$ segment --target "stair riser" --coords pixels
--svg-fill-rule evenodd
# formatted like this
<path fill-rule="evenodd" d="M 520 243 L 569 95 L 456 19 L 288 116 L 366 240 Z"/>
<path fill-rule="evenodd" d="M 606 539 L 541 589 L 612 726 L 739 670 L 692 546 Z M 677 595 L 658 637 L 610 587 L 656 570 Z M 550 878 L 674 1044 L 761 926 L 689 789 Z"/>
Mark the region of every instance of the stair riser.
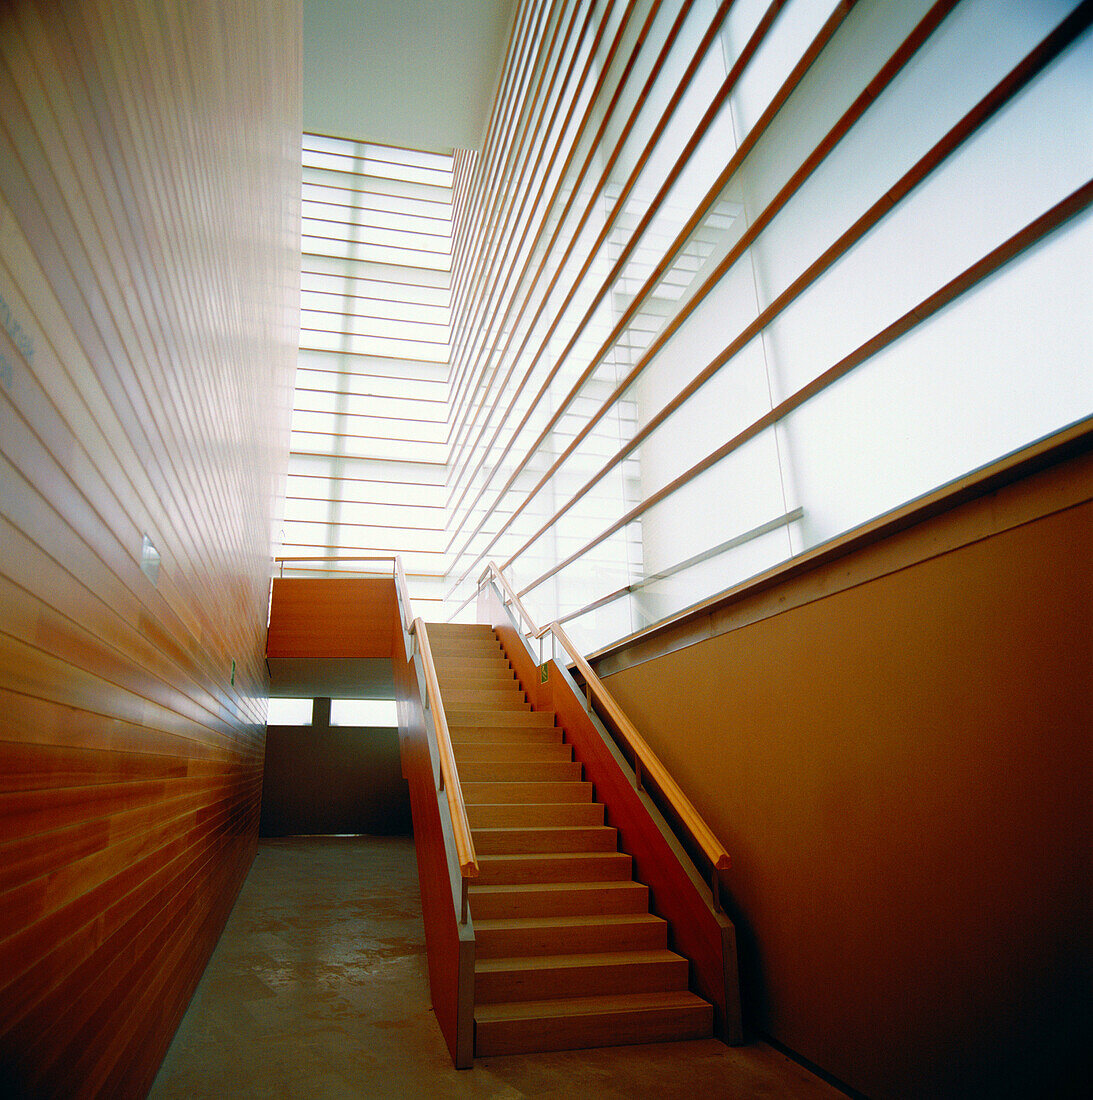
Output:
<path fill-rule="evenodd" d="M 469 711 L 454 707 L 450 708 L 445 704 L 445 713 L 449 727 L 474 728 L 487 728 L 502 727 L 518 729 L 527 728 L 554 728 L 554 714 L 543 712 L 496 710 L 481 708 Z"/>
<path fill-rule="evenodd" d="M 674 990 L 686 990 L 688 982 L 688 965 L 685 959 L 645 963 L 597 964 L 592 956 L 589 963 L 561 968 L 538 969 L 533 965 L 497 971 L 478 972 L 475 976 L 475 997 L 477 1003 L 491 1003 Z"/>
<path fill-rule="evenodd" d="M 611 1045 L 666 1042 L 710 1038 L 713 1027 L 713 1010 L 710 1004 L 693 1008 L 625 1013 L 610 1013 L 538 1020 L 476 1023 L 475 1053 L 477 1057 L 590 1048 Z"/>
<path fill-rule="evenodd" d="M 442 645 L 438 644 L 431 647 L 431 651 L 435 664 L 439 667 L 448 667 L 461 662 L 469 662 L 507 666 L 509 662 L 499 646 L 488 647 L 483 645 L 475 645 L 467 647 Z"/>
<path fill-rule="evenodd" d="M 438 667 L 437 674 L 442 687 L 449 684 L 455 690 L 482 686 L 490 688 L 520 688 L 520 684 L 511 668 L 493 664 L 464 671 Z"/>
<path fill-rule="evenodd" d="M 578 829 L 548 829 L 544 830 L 512 829 L 494 830 L 476 829 L 472 826 L 475 849 L 479 855 L 502 854 L 580 852 L 617 852 L 617 830 L 610 828 Z"/>
<path fill-rule="evenodd" d="M 461 782 L 500 783 L 519 782 L 579 782 L 582 778 L 582 766 L 575 762 L 533 762 L 485 763 L 457 762 Z"/>
<path fill-rule="evenodd" d="M 434 633 L 462 637 L 466 636 L 470 637 L 481 636 L 492 638 L 497 637 L 491 625 L 482 623 L 454 623 L 450 622 L 432 623 L 427 622 L 426 626 L 431 638 Z"/>
<path fill-rule="evenodd" d="M 445 711 L 461 712 L 471 708 L 476 712 L 511 712 L 515 714 L 522 714 L 530 712 L 530 704 L 525 699 L 522 692 L 511 691 L 487 693 L 479 690 L 473 691 L 459 691 L 449 690 L 442 682 L 441 690 Z"/>
<path fill-rule="evenodd" d="M 517 742 L 480 745 L 462 743 L 457 746 L 453 745 L 457 764 L 484 763 L 572 763 L 573 755 L 572 746 L 561 744 L 525 744 Z"/>
<path fill-rule="evenodd" d="M 526 802 L 543 803 L 569 803 L 592 802 L 592 784 L 588 782 L 473 782 L 461 783 L 466 805 L 522 803 Z"/>
<path fill-rule="evenodd" d="M 602 804 L 591 802 L 585 803 L 523 804 L 485 804 L 467 808 L 468 818 L 472 828 L 510 828 L 564 826 L 595 826 L 604 824 L 604 808 Z"/>
<path fill-rule="evenodd" d="M 493 727 L 465 727 L 454 725 L 449 721 L 449 730 L 453 746 L 465 744 L 478 745 L 501 743 L 550 744 L 557 745 L 562 743 L 563 730 L 557 727 L 529 728 Z"/>
<path fill-rule="evenodd" d="M 436 651 L 432 653 L 438 674 L 449 676 L 462 673 L 479 674 L 495 674 L 500 672 L 513 673 L 509 663 L 501 653 L 489 654 L 464 653 Z"/>
<path fill-rule="evenodd" d="M 469 684 L 462 678 L 455 678 L 449 683 L 440 677 L 441 687 L 445 700 L 452 699 L 452 709 L 457 709 L 456 703 L 462 697 L 482 701 L 484 705 L 500 705 L 510 700 L 521 707 L 527 702 L 525 694 L 516 681 L 510 677 L 506 679 L 484 679 L 481 683 Z"/>
<path fill-rule="evenodd" d="M 480 919 L 506 919 L 523 917 L 590 916 L 601 914 L 643 913 L 648 911 L 648 891 L 642 884 L 626 884 L 620 888 L 606 889 L 579 888 L 519 891 L 510 892 L 502 890 L 476 893 L 473 886 L 470 892 L 470 907 L 473 916 Z"/>
<path fill-rule="evenodd" d="M 636 921 L 627 925 L 592 925 L 585 927 L 489 930 L 476 928 L 476 958 L 526 957 L 570 953 L 642 950 L 664 950 L 667 946 L 667 925 L 663 922 Z"/>
<path fill-rule="evenodd" d="M 569 857 L 548 854 L 506 857 L 500 856 L 483 856 L 479 858 L 480 873 L 477 882 L 482 885 L 516 885 L 542 883 L 627 881 L 631 875 L 631 861 L 629 855 L 610 853 L 575 853 Z"/>

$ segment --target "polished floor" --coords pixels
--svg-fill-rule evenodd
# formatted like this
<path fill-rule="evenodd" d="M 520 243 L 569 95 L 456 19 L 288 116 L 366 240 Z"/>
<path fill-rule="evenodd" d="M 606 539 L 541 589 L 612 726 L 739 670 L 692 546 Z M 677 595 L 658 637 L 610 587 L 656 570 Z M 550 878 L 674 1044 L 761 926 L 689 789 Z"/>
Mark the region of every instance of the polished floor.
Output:
<path fill-rule="evenodd" d="M 784 1097 L 818 1100 L 842 1095 L 763 1043 L 730 1050 L 714 1040 L 480 1059 L 471 1070 L 455 1071 L 430 1008 L 414 851 L 409 838 L 352 838 L 264 839 L 231 917 L 154 1083 L 151 1098 L 403 1098 L 639 1098 L 643 1100 Z"/>

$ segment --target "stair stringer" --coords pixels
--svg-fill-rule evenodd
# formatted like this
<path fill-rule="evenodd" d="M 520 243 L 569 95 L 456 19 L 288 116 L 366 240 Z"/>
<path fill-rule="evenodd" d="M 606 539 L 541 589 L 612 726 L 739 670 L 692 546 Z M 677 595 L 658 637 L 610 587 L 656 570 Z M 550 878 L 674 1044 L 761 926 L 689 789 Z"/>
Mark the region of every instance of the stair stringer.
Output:
<path fill-rule="evenodd" d="M 584 699 L 566 670 L 553 660 L 547 661 L 547 682 L 541 682 L 541 671 L 508 613 L 489 587 L 487 600 L 479 600 L 479 618 L 485 611 L 533 708 L 553 711 L 584 770 L 585 778 L 593 783 L 597 801 L 606 805 L 607 823 L 618 829 L 619 850 L 632 856 L 635 879 L 649 886 L 651 911 L 669 922 L 671 948 L 691 961 L 691 990 L 714 1005 L 714 1035 L 729 1046 L 743 1044 L 735 929 L 730 919 L 716 908 L 711 890 L 647 793 L 637 788 L 635 773 L 601 722 L 585 710 Z"/>
<path fill-rule="evenodd" d="M 396 624 L 393 665 L 399 715 L 400 752 L 403 774 L 409 785 L 426 946 L 430 991 L 434 1014 L 457 1070 L 472 1067 L 474 1058 L 474 999 L 475 935 L 471 918 L 460 921 L 460 873 L 447 797 L 437 791 L 439 767 L 431 714 L 425 706 L 426 695 L 420 655 L 414 645 L 412 658 L 408 656 L 404 633 Z"/>

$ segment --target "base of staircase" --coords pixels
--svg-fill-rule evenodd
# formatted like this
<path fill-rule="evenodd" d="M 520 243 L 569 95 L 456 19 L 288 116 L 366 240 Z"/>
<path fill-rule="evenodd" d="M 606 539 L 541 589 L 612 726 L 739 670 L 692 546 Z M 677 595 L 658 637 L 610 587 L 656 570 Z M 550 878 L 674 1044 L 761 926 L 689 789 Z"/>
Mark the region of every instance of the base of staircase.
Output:
<path fill-rule="evenodd" d="M 713 1026 L 713 1007 L 687 990 L 564 999 L 477 1005 L 475 1012 L 475 1057 L 710 1038 Z"/>

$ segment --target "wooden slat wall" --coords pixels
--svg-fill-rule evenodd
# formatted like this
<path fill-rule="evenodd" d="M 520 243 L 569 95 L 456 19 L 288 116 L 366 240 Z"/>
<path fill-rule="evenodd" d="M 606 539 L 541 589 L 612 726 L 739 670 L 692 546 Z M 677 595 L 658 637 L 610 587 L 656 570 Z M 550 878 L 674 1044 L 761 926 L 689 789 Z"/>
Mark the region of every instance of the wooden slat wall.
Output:
<path fill-rule="evenodd" d="M 13 0 L 0 8 L 0 1082 L 13 1095 L 140 1096 L 146 1092 L 251 862 L 257 835 L 268 680 L 263 660 L 273 506 L 283 482 L 298 323 L 300 16 L 298 0 L 165 0 L 136 6 L 124 0 Z M 162 556 L 155 581 L 140 569 L 145 536 Z"/>
<path fill-rule="evenodd" d="M 676 612 L 1089 414 L 1089 389 L 1077 382 L 1087 335 L 1069 322 L 1085 305 L 1050 313 L 1076 280 L 1068 249 L 1079 255 L 1093 197 L 1087 142 L 1072 139 L 1086 128 L 1091 8 L 1079 3 L 1034 6 L 1034 18 L 1017 20 L 1002 0 L 860 0 L 824 3 L 554 3 L 526 0 L 519 6 L 495 112 L 480 157 L 461 161 L 453 266 L 446 597 L 465 610 L 486 561 L 498 561 L 537 620 L 563 619 L 577 644 L 593 649 Z M 989 335 L 1013 328 L 1056 381 L 1020 394 L 1026 368 Z M 845 474 L 821 476 L 834 437 L 854 468 L 878 468 L 883 494 Z M 961 448 L 950 445 L 934 407 L 949 404 L 969 420 Z M 877 395 L 914 389 L 888 423 Z M 962 370 L 969 357 L 991 366 L 981 377 Z M 894 119 L 916 118 L 914 140 Z M 1035 275 L 1032 256 L 1055 249 Z"/>

